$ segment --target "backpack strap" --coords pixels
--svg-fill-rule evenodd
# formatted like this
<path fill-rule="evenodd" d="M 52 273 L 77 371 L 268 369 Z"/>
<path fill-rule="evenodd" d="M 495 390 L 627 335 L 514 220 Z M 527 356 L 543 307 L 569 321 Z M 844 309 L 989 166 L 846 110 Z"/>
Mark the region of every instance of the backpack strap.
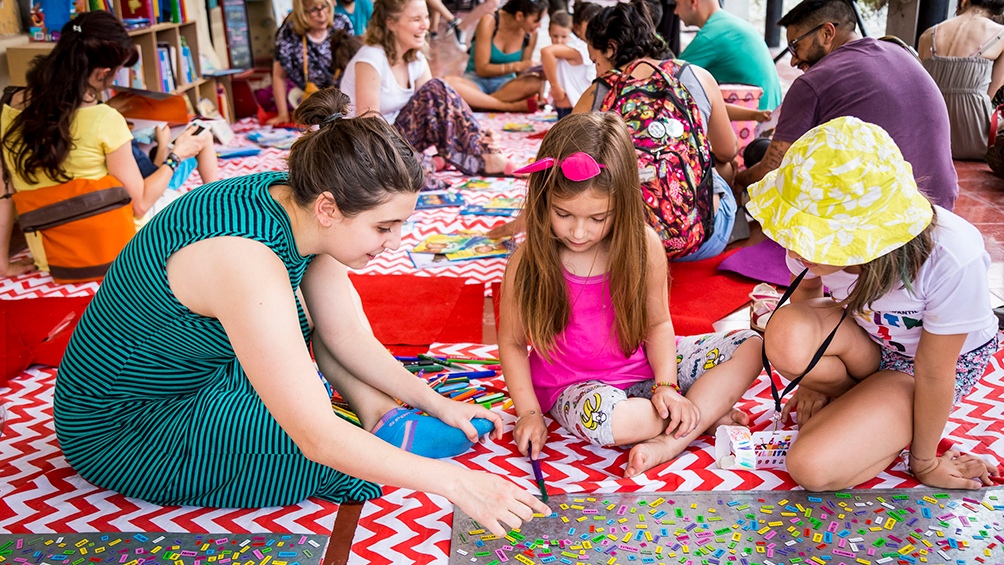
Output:
<path fill-rule="evenodd" d="M 4 193 L 0 195 L 0 199 L 9 199 L 13 196 L 11 176 L 9 171 L 3 151 L 2 143 L 0 143 L 0 171 L 2 171 L 2 180 L 4 184 Z M 9 86 L 4 89 L 2 97 L 0 97 L 0 111 L 2 111 L 2 107 L 10 104 L 15 94 L 25 89 L 25 87 L 15 86 Z"/>

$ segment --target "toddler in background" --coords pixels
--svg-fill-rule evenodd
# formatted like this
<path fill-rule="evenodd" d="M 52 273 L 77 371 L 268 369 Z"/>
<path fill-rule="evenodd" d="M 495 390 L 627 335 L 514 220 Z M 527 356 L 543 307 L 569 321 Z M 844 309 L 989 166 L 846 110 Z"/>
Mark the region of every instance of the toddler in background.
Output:
<path fill-rule="evenodd" d="M 598 5 L 590 2 L 577 2 L 574 7 L 574 15 L 570 15 L 566 12 L 556 12 L 550 16 L 549 33 L 552 45 L 545 47 L 541 50 L 541 59 L 545 77 L 549 84 L 555 108 L 559 118 L 568 116 L 579 98 L 596 77 L 595 66 L 590 59 L 584 36 L 587 23 L 602 8 Z"/>
<path fill-rule="evenodd" d="M 761 372 L 760 341 L 751 330 L 677 338 L 669 314 L 667 261 L 660 239 L 645 221 L 635 149 L 625 122 L 614 113 L 588 112 L 561 119 L 545 136 L 535 162 L 515 173 L 530 174 L 524 210 L 527 237 L 508 263 L 503 281 L 499 347 L 506 383 L 518 416 L 513 436 L 520 452 L 536 460 L 548 437 L 544 413 L 548 411 L 569 433 L 600 446 L 633 445 L 624 477 L 632 477 L 676 457 L 701 433 L 723 423 L 747 424 L 749 417 L 732 407 Z"/>

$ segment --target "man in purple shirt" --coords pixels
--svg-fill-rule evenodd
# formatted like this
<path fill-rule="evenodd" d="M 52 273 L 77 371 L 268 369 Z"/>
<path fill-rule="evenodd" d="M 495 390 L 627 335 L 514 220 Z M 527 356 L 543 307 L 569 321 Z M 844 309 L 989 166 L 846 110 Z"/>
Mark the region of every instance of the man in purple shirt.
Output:
<path fill-rule="evenodd" d="M 919 187 L 932 202 L 951 211 L 958 194 L 958 179 L 951 156 L 949 118 L 944 100 L 936 84 L 912 54 L 895 43 L 860 37 L 855 32 L 855 14 L 847 0 L 804 0 L 781 19 L 779 25 L 785 26 L 792 65 L 801 69 L 803 74 L 795 80 L 784 99 L 777 127 L 763 160 L 738 174 L 735 183 L 737 189 L 744 189 L 778 167 L 789 146 L 811 128 L 841 116 L 853 116 L 881 127 L 889 133 L 912 168 Z"/>

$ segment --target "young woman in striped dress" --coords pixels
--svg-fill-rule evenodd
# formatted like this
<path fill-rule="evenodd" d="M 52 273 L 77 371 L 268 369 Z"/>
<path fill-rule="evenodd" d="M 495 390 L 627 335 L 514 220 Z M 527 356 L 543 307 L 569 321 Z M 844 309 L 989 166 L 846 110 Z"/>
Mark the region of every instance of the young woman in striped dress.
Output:
<path fill-rule="evenodd" d="M 270 172 L 220 181 L 191 191 L 155 217 L 122 251 L 77 327 L 60 368 L 54 401 L 55 430 L 70 465 L 93 484 L 160 504 L 232 507 L 261 507 L 292 504 L 312 496 L 337 502 L 380 497 L 379 482 L 443 495 L 500 536 L 537 512 L 550 513 L 540 501 L 499 477 L 431 459 L 460 453 L 493 427 L 493 438 L 502 438 L 500 417 L 478 406 L 446 400 L 410 374 L 373 337 L 346 270 L 361 267 L 384 250 L 398 248 L 402 223 L 412 212 L 425 179 L 411 147 L 381 117 L 342 118 L 348 97 L 330 88 L 313 95 L 295 111 L 298 123 L 319 125 L 291 147 L 288 173 Z M 363 430 L 335 416 L 317 369 L 357 412 Z M 415 408 L 401 408 L 395 399 Z"/>

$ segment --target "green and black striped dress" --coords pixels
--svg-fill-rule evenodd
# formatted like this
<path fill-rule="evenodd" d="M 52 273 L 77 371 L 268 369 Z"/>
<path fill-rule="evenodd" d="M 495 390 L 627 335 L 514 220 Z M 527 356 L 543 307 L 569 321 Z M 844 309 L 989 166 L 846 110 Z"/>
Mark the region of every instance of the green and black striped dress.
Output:
<path fill-rule="evenodd" d="M 380 497 L 380 487 L 308 460 L 265 408 L 240 365 L 220 321 L 193 313 L 176 299 L 167 282 L 166 262 L 173 253 L 200 240 L 223 236 L 247 237 L 267 245 L 286 265 L 292 289 L 297 289 L 313 256 L 299 256 L 286 212 L 268 193 L 270 185 L 287 183 L 287 174 L 270 172 L 221 181 L 192 191 L 155 216 L 122 251 L 78 325 L 60 367 L 55 389 L 54 414 L 56 433 L 67 460 L 80 475 L 95 485 L 159 504 L 225 507 L 263 507 L 292 504 L 313 496 L 337 502 Z M 309 330 L 302 306 L 297 303 L 304 340 L 309 342 Z"/>

